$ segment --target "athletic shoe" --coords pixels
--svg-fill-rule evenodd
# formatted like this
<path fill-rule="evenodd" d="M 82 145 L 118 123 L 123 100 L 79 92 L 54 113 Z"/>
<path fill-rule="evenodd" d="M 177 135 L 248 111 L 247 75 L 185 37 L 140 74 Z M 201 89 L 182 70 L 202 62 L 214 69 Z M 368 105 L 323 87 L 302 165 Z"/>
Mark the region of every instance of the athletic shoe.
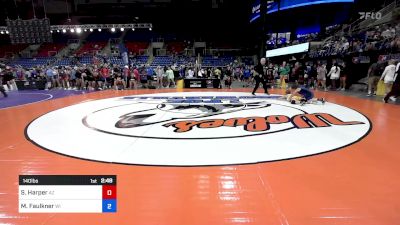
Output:
<path fill-rule="evenodd" d="M 373 95 L 370 93 L 369 93 L 365 96 L 370 97 Z"/>
<path fill-rule="evenodd" d="M 388 98 L 392 101 L 395 102 L 397 99 L 396 98 L 392 96 L 393 97 Z"/>
<path fill-rule="evenodd" d="M 342 88 L 341 91 L 345 91 L 345 88 Z"/>
<path fill-rule="evenodd" d="M 253 93 L 251 94 L 255 96 L 257 94 Z"/>

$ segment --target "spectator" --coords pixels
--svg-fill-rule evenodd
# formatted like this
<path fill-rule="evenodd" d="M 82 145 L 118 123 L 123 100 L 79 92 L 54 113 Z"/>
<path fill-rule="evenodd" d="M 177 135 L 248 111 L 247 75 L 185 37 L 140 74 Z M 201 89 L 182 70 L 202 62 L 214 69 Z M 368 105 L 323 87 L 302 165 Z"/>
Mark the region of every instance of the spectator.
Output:
<path fill-rule="evenodd" d="M 343 62 L 341 69 L 340 78 L 340 85 L 339 89 L 342 91 L 345 91 L 346 87 L 346 83 L 349 69 L 348 71 L 348 69 L 346 63 Z"/>
<path fill-rule="evenodd" d="M 396 67 L 396 69 L 393 86 L 391 90 L 383 99 L 386 104 L 390 98 L 393 101 L 397 100 L 396 99 L 400 94 L 400 75 L 399 77 L 400 69 L 400 63 L 398 63 Z"/>
<path fill-rule="evenodd" d="M 339 67 L 337 62 L 335 62 L 333 67 L 331 69 L 328 75 L 326 76 L 330 77 L 331 81 L 331 88 L 332 90 L 336 90 L 336 83 L 339 78 L 340 78 L 340 74 L 341 70 L 340 67 Z"/>
<path fill-rule="evenodd" d="M 383 66 L 381 62 L 375 62 L 369 67 L 368 74 L 368 92 L 367 96 L 376 95 L 377 85 L 383 72 L 382 66 Z"/>
<path fill-rule="evenodd" d="M 167 83 L 167 87 L 170 87 L 171 85 L 172 82 L 172 86 L 175 86 L 174 75 L 174 73 L 171 67 L 168 67 L 167 72 L 166 70 Z"/>
<path fill-rule="evenodd" d="M 290 68 L 287 64 L 286 61 L 283 61 L 282 65 L 279 69 L 280 79 L 281 88 L 284 88 L 282 87 L 283 81 L 285 81 L 287 85 L 288 81 L 288 76 L 290 72 Z"/>
<path fill-rule="evenodd" d="M 162 67 L 160 66 L 159 65 L 156 69 L 156 73 L 157 79 L 158 88 L 163 88 L 163 83 L 164 71 Z"/>
<path fill-rule="evenodd" d="M 187 78 L 193 78 L 194 76 L 194 72 L 193 68 L 189 68 L 187 76 Z"/>
<path fill-rule="evenodd" d="M 387 95 L 390 91 L 392 87 L 393 83 L 395 79 L 395 75 L 396 69 L 395 61 L 394 60 L 390 60 L 389 63 L 388 67 L 387 65 L 380 79 L 381 80 L 383 80 L 385 85 L 385 92 Z"/>

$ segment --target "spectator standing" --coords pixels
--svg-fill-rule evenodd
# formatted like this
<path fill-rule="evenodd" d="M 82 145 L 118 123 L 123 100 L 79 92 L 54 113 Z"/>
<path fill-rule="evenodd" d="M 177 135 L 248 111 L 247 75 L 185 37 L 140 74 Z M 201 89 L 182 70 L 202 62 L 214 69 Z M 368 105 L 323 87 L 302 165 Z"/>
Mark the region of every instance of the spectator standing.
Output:
<path fill-rule="evenodd" d="M 346 63 L 343 63 L 341 68 L 340 79 L 340 85 L 339 89 L 342 91 L 345 91 L 346 87 L 346 82 L 348 74 L 348 69 Z"/>
<path fill-rule="evenodd" d="M 383 72 L 382 66 L 383 66 L 381 62 L 375 62 L 369 67 L 368 74 L 368 92 L 367 96 L 377 95 L 376 94 L 377 86 L 380 79 L 381 75 Z"/>
<path fill-rule="evenodd" d="M 281 88 L 283 88 L 282 86 L 284 80 L 287 85 L 289 81 L 288 79 L 288 76 L 290 72 L 290 68 L 287 64 L 286 61 L 284 61 L 279 69 L 280 78 L 280 82 Z"/>
<path fill-rule="evenodd" d="M 219 68 L 215 68 L 214 72 L 214 76 L 218 79 L 219 79 L 219 84 L 218 88 L 221 89 L 222 87 L 222 82 L 223 78 L 222 76 L 222 72 Z"/>
<path fill-rule="evenodd" d="M 168 89 L 171 85 L 172 82 L 172 86 L 175 86 L 174 76 L 174 72 L 171 67 L 168 67 L 167 71 L 166 72 L 167 81 Z"/>
<path fill-rule="evenodd" d="M 47 82 L 48 82 L 46 89 L 54 88 L 56 84 L 54 76 L 54 72 L 52 68 L 50 66 L 46 71 Z"/>
<path fill-rule="evenodd" d="M 387 65 L 380 79 L 381 80 L 383 80 L 385 85 L 385 94 L 388 94 L 392 88 L 393 82 L 394 84 L 396 69 L 395 62 L 394 60 L 390 60 L 389 63 L 388 67 Z"/>
<path fill-rule="evenodd" d="M 156 71 L 157 80 L 158 88 L 163 88 L 163 83 L 164 71 L 162 67 L 161 66 L 157 66 Z"/>
<path fill-rule="evenodd" d="M 340 77 L 341 70 L 340 67 L 339 67 L 337 62 L 335 62 L 333 67 L 331 69 L 328 75 L 326 76 L 330 77 L 331 83 L 331 88 L 332 90 L 336 90 L 336 83 L 337 81 Z"/>
<path fill-rule="evenodd" d="M 326 65 L 319 63 L 317 69 L 317 87 L 322 86 L 322 88 L 325 90 L 323 91 L 327 91 L 326 82 L 326 78 L 327 72 Z"/>
<path fill-rule="evenodd" d="M 393 101 L 397 100 L 396 99 L 400 94 L 400 75 L 399 77 L 400 69 L 400 63 L 398 63 L 396 67 L 396 71 L 395 73 L 393 85 L 391 91 L 387 94 L 386 95 L 383 100 L 386 104 L 390 98 Z"/>

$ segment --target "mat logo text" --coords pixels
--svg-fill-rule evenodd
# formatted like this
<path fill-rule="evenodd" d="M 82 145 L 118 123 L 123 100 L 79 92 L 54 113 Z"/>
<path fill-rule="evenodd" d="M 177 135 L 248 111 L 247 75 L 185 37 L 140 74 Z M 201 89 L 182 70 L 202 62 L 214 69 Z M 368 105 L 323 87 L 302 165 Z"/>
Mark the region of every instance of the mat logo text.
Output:
<path fill-rule="evenodd" d="M 339 126 L 364 124 L 363 122 L 353 121 L 345 122 L 328 113 L 316 113 L 312 114 L 302 114 L 296 115 L 291 118 L 287 116 L 281 115 L 275 115 L 264 117 L 245 117 L 241 118 L 219 119 L 193 120 L 180 121 L 176 122 L 169 123 L 162 125 L 165 127 L 171 127 L 175 128 L 174 132 L 181 133 L 191 131 L 194 127 L 202 129 L 216 128 L 225 127 L 236 127 L 243 126 L 244 131 L 253 132 L 261 132 L 270 130 L 271 126 L 275 124 L 292 123 L 295 127 L 299 129 L 312 128 L 329 127 L 333 125 Z"/>

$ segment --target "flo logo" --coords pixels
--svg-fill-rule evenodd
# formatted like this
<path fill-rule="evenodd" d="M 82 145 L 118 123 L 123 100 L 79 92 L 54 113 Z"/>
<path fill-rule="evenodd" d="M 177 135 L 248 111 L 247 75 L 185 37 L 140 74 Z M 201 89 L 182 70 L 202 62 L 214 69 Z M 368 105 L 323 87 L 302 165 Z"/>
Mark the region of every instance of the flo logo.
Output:
<path fill-rule="evenodd" d="M 141 96 L 130 96 L 87 102 L 61 109 L 47 114 L 33 121 L 27 128 L 27 135 L 31 141 L 45 148 L 62 154 L 85 159 L 108 162 L 143 165 L 191 166 L 241 164 L 274 161 L 318 154 L 342 148 L 358 141 L 367 135 L 371 127 L 369 120 L 357 111 L 335 104 L 296 106 L 280 100 L 280 96 L 253 96 L 243 93 L 189 92 L 191 93 L 171 93 Z M 72 138 L 73 142 L 65 142 L 65 137 Z"/>
<path fill-rule="evenodd" d="M 376 12 L 359 12 L 360 18 L 360 20 L 365 20 L 369 19 L 376 20 L 380 20 L 382 17 L 382 13 L 378 12 L 374 13 Z"/>

